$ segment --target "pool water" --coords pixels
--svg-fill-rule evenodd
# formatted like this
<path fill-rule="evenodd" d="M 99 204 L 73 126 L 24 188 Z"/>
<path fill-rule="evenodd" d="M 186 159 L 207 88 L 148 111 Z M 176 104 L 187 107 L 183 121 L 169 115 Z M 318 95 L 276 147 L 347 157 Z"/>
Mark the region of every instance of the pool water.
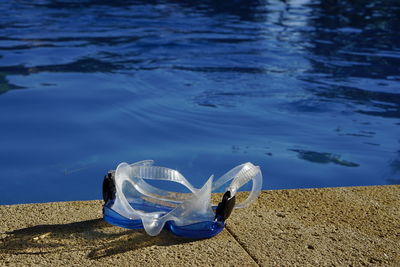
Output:
<path fill-rule="evenodd" d="M 0 1 L 0 82 L 0 204 L 100 199 L 102 177 L 119 163 L 153 159 L 160 165 L 178 169 L 193 185 L 200 187 L 212 173 L 219 176 L 238 164 L 249 161 L 261 167 L 264 177 L 263 189 L 272 189 L 399 184 L 400 178 L 400 0 L 341 1 L 337 0 L 239 1 L 156 1 L 44 0 L 32 1 Z"/>

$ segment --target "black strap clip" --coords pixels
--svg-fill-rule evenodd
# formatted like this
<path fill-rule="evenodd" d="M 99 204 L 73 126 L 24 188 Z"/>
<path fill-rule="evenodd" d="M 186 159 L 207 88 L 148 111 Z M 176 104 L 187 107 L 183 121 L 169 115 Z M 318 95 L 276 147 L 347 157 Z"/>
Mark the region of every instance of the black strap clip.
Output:
<path fill-rule="evenodd" d="M 116 191 L 114 180 L 114 173 L 113 171 L 109 171 L 107 175 L 104 177 L 102 189 L 103 195 L 103 199 L 106 204 L 109 200 L 115 199 Z"/>
<path fill-rule="evenodd" d="M 235 205 L 236 200 L 235 196 L 231 197 L 231 195 L 230 191 L 227 191 L 223 196 L 222 201 L 218 204 L 214 220 L 221 221 L 225 221 L 230 215 Z"/>

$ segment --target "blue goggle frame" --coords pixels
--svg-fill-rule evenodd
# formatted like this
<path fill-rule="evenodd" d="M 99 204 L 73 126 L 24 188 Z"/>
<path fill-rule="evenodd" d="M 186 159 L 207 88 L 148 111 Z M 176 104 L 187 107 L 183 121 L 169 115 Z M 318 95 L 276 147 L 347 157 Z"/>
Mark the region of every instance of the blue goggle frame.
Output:
<path fill-rule="evenodd" d="M 230 197 L 230 192 L 227 191 L 215 211 L 215 217 L 213 221 L 205 221 L 183 226 L 176 225 L 174 221 L 167 221 L 164 227 L 175 235 L 181 237 L 200 239 L 205 238 L 210 238 L 220 233 L 225 228 L 225 221 L 230 215 L 234 207 L 236 198 L 234 197 L 236 196 Z M 113 179 L 114 172 L 110 171 L 104 178 L 103 183 L 103 198 L 104 202 L 103 209 L 103 218 L 107 223 L 127 229 L 143 229 L 144 227 L 141 219 L 132 220 L 119 214 L 111 208 L 115 199 L 115 187 Z M 151 212 L 154 207 L 152 206 L 130 203 L 136 209 Z M 169 209 L 165 207 L 157 206 L 158 210 L 162 209 L 166 212 L 170 212 L 172 208 Z"/>

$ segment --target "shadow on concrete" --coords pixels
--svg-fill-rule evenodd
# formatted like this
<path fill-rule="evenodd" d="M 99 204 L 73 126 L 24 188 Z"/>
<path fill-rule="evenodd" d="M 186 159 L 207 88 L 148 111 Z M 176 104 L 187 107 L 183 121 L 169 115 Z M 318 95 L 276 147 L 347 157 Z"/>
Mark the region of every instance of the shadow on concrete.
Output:
<path fill-rule="evenodd" d="M 0 254 L 45 254 L 76 251 L 78 252 L 87 253 L 86 257 L 90 259 L 97 259 L 152 246 L 167 246 L 192 242 L 194 240 L 175 237 L 167 231 L 162 231 L 162 233 L 156 237 L 148 236 L 144 230 L 129 230 L 113 226 L 106 223 L 101 219 L 97 219 L 65 224 L 38 225 L 8 232 L 6 236 L 0 240 Z"/>

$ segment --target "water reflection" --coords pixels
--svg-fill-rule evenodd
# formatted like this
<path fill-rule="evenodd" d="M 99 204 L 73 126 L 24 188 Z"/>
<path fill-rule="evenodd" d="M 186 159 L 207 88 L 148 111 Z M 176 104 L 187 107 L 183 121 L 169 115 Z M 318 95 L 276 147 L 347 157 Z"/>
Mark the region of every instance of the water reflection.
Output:
<path fill-rule="evenodd" d="M 290 150 L 298 153 L 299 158 L 310 162 L 324 164 L 331 163 L 336 164 L 347 167 L 357 167 L 360 165 L 359 164 L 341 159 L 340 155 L 336 155 L 329 153 L 325 153 L 312 151 L 308 151 L 299 149 L 290 149 Z"/>
<path fill-rule="evenodd" d="M 192 0 L 176 1 L 173 0 L 161 1 L 154 0 L 150 1 L 137 0 L 129 1 L 118 1 L 106 2 L 99 0 L 75 1 L 67 0 L 69 1 L 42 1 L 38 3 L 31 3 L 37 7 L 44 7 L 50 9 L 78 9 L 98 7 L 126 7 L 131 8 L 132 6 L 145 5 L 151 5 L 161 9 L 168 9 L 172 7 L 183 9 L 190 9 L 193 13 L 194 9 L 196 13 L 204 13 L 208 15 L 214 15 L 225 14 L 237 16 L 242 20 L 248 20 L 252 21 L 261 20 L 268 4 L 268 1 L 264 0 L 242 0 L 226 1 L 218 0 L 216 1 L 208 0 L 200 2 Z"/>
<path fill-rule="evenodd" d="M 5 74 L 0 71 L 0 94 L 4 93 L 10 90 L 21 89 L 25 88 L 24 87 L 15 85 L 10 83 L 9 82 L 7 79 L 6 74 Z"/>
<path fill-rule="evenodd" d="M 311 6 L 309 24 L 314 29 L 304 33 L 312 44 L 307 48 L 310 52 L 309 58 L 312 68 L 301 79 L 316 85 L 309 89 L 318 96 L 340 102 L 347 101 L 362 105 L 356 112 L 375 116 L 400 118 L 400 96 L 399 92 L 400 70 L 400 50 L 398 46 L 400 42 L 400 37 L 397 33 L 400 23 L 400 4 L 396 1 L 354 1 L 347 3 L 334 0 L 330 1 L 314 1 Z"/>

